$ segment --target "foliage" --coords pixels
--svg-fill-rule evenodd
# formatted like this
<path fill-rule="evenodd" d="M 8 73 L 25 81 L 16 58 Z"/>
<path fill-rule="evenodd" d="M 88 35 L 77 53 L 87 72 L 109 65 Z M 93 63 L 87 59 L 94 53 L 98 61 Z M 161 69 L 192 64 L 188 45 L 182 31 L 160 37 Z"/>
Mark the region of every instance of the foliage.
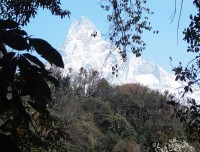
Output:
<path fill-rule="evenodd" d="M 176 119 L 171 119 L 171 114 L 172 108 L 166 104 L 167 98 L 159 93 L 155 91 L 149 90 L 148 88 L 141 86 L 137 84 L 127 84 L 116 88 L 115 93 L 115 99 L 111 100 L 111 104 L 116 110 L 116 112 L 124 115 L 128 121 L 134 128 L 136 132 L 136 138 L 138 142 L 144 142 L 148 147 L 152 141 L 160 142 L 160 144 L 165 143 L 169 139 L 174 136 L 180 136 L 182 127 L 178 124 Z M 164 136 L 156 136 L 160 132 Z M 168 138 L 162 138 L 166 136 Z M 179 128 L 180 130 L 176 129 Z"/>
<path fill-rule="evenodd" d="M 148 0 L 136 0 L 132 1 L 126 0 L 103 0 L 105 1 L 101 1 L 101 6 L 104 10 L 108 12 L 107 19 L 110 24 L 110 28 L 109 31 L 108 36 L 112 44 L 114 44 L 120 51 L 121 56 L 124 61 L 125 61 L 127 57 L 127 53 L 129 50 L 133 53 L 138 57 L 140 56 L 142 51 L 145 49 L 146 43 L 142 40 L 141 36 L 144 30 L 150 31 L 152 29 L 148 20 L 147 14 L 152 14 L 154 13 L 149 10 L 151 9 L 144 7 Z"/>
<path fill-rule="evenodd" d="M 80 69 L 80 73 L 77 75 L 73 77 L 73 81 L 71 81 L 71 84 L 75 92 L 75 94 L 82 96 L 84 95 L 84 96 L 88 97 L 92 95 L 96 89 L 97 87 L 97 81 L 95 81 L 99 79 L 99 72 L 98 72 L 94 70 L 90 70 L 88 71 L 82 67 Z"/>
<path fill-rule="evenodd" d="M 31 54 L 34 50 L 51 64 L 63 68 L 64 66 L 61 56 L 49 43 L 42 39 L 36 38 L 31 38 L 20 26 L 28 23 L 30 18 L 35 16 L 39 7 L 47 8 L 54 14 L 63 17 L 70 12 L 61 10 L 59 1 L 15 1 L 6 1 L 2 0 L 0 7 L 0 13 L 1 17 L 0 22 L 0 53 L 1 55 L 0 62 L 0 126 L 1 140 L 11 139 L 15 141 L 21 151 L 48 150 L 60 150 L 65 149 L 65 142 L 68 138 L 68 134 L 63 130 L 64 123 L 58 119 L 58 117 L 51 115 L 48 108 L 51 104 L 51 95 L 52 95 L 50 87 L 48 83 L 50 82 L 57 86 L 58 86 L 58 82 L 55 77 L 51 76 L 51 73 L 45 69 L 45 65 L 35 56 Z M 4 149 L 8 148 L 6 143 Z"/>
<path fill-rule="evenodd" d="M 176 81 L 180 81 L 184 82 L 185 86 L 183 87 L 181 91 L 180 98 L 176 101 L 173 97 L 169 103 L 172 104 L 177 105 L 173 103 L 177 103 L 182 101 L 180 100 L 187 100 L 188 104 L 188 107 L 185 107 L 181 109 L 175 108 L 175 115 L 180 118 L 180 121 L 185 123 L 186 125 L 187 123 L 187 131 L 188 137 L 191 141 L 195 142 L 199 142 L 200 140 L 200 136 L 199 131 L 200 133 L 199 112 L 199 108 L 200 106 L 196 100 L 191 98 L 185 99 L 186 94 L 190 94 L 196 92 L 194 91 L 199 90 L 200 85 L 199 80 L 200 60 L 199 49 L 200 43 L 199 39 L 200 35 L 199 27 L 200 15 L 199 11 L 200 9 L 200 3 L 198 0 L 194 0 L 193 2 L 197 9 L 198 10 L 196 15 L 190 15 L 190 19 L 191 21 L 188 27 L 184 30 L 183 35 L 184 33 L 184 40 L 188 43 L 188 47 L 187 52 L 191 52 L 194 53 L 194 58 L 188 62 L 188 63 L 185 68 L 180 62 L 179 66 L 174 68 L 173 70 L 175 73 L 176 77 Z"/>
<path fill-rule="evenodd" d="M 122 140 L 124 141 L 119 141 L 115 147 L 113 148 L 112 152 L 134 152 L 132 151 L 136 152 L 140 152 L 140 146 L 132 141 L 126 140 Z"/>
<path fill-rule="evenodd" d="M 134 151 L 147 151 L 147 148 L 151 147 L 153 142 L 159 142 L 160 146 L 164 146 L 171 139 L 176 137 L 178 140 L 186 139 L 184 132 L 185 127 L 180 124 L 178 119 L 172 118 L 173 107 L 167 104 L 166 103 L 168 94 L 163 95 L 158 92 L 149 89 L 138 84 L 127 84 L 120 86 L 112 86 L 103 79 L 96 79 L 97 87 L 91 96 L 85 97 L 85 95 L 76 94 L 76 88 L 74 91 L 74 83 L 67 91 L 67 93 L 58 90 L 58 92 L 62 92 L 62 94 L 53 110 L 56 115 L 66 123 L 65 129 L 69 134 L 69 139 L 68 144 L 70 148 L 70 151 L 82 151 L 80 150 L 89 151 Z"/>
<path fill-rule="evenodd" d="M 66 14 L 69 18 L 70 12 L 66 10 L 62 10 L 60 6 L 61 5 L 60 0 L 46 0 L 48 1 L 40 0 L 35 0 L 29 1 L 25 0 L 15 1 L 1 0 L 0 11 L 0 15 L 1 13 L 0 19 L 7 19 L 12 20 L 22 25 L 26 25 L 30 20 L 30 18 L 34 18 L 37 14 L 39 8 L 47 9 L 51 11 L 52 15 L 56 15 L 61 17 L 62 18 L 66 16 Z"/>

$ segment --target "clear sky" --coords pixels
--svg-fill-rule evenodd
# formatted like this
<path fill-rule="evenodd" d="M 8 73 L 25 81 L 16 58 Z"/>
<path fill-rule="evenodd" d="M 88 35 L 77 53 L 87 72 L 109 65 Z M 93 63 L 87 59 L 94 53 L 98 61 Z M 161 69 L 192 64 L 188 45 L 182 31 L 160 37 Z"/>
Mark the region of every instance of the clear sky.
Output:
<path fill-rule="evenodd" d="M 159 31 L 159 34 L 155 35 L 151 32 L 146 32 L 143 37 L 147 44 L 147 48 L 142 54 L 142 58 L 148 59 L 148 60 L 160 65 L 166 70 L 170 72 L 172 68 L 171 67 L 169 61 L 169 57 L 172 57 L 173 61 L 173 65 L 177 65 L 179 61 L 183 61 L 185 63 L 191 59 L 192 54 L 186 52 L 187 46 L 186 42 L 182 40 L 183 36 L 182 32 L 184 28 L 188 26 L 190 22 L 189 18 L 189 14 L 194 14 L 196 10 L 192 3 L 192 0 L 184 0 L 182 13 L 180 23 L 178 45 L 177 42 L 177 33 L 178 19 L 181 2 L 181 0 L 177 0 L 177 12 L 173 22 L 171 24 L 169 19 L 172 14 L 174 10 L 174 4 L 175 0 L 149 0 L 147 5 L 153 12 L 154 10 L 154 15 L 150 16 L 151 25 L 152 25 L 154 29 Z M 85 16 L 94 23 L 94 24 L 102 33 L 106 33 L 109 25 L 106 21 L 106 13 L 101 9 L 99 4 L 100 0 L 70 0 L 72 1 L 61 0 L 63 10 L 64 9 L 71 10 L 71 15 L 70 19 L 67 17 L 61 20 L 58 16 L 52 16 L 50 12 L 44 10 L 40 10 L 37 16 L 33 19 L 31 21 L 25 29 L 29 35 L 33 35 L 33 37 L 41 38 L 47 40 L 53 47 L 57 48 L 61 47 L 65 40 L 67 35 L 67 32 L 70 26 L 71 22 L 74 18 L 80 20 L 81 16 Z"/>

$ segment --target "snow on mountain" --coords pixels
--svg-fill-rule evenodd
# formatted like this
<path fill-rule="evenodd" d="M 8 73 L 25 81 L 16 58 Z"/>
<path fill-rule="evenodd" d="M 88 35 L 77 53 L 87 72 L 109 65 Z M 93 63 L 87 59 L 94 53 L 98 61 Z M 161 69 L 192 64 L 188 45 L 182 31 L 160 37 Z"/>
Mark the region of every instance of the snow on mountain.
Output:
<path fill-rule="evenodd" d="M 59 50 L 63 56 L 65 67 L 63 73 L 65 75 L 69 74 L 69 72 L 75 73 L 79 72 L 81 67 L 88 69 L 98 70 L 102 77 L 106 78 L 109 82 L 113 84 L 136 83 L 140 83 L 153 89 L 166 90 L 166 89 L 173 90 L 181 85 L 178 82 L 174 81 L 174 75 L 171 74 L 165 71 L 159 66 L 149 61 L 145 60 L 141 58 L 136 58 L 134 54 L 130 54 L 126 62 L 122 62 L 120 55 L 117 50 L 116 50 L 110 54 L 110 51 L 114 49 L 114 46 L 110 45 L 109 43 L 102 39 L 100 31 L 95 27 L 91 21 L 86 18 L 88 17 L 82 17 L 80 22 L 74 19 L 68 32 L 66 40 L 62 47 Z M 113 66 L 118 73 L 112 74 L 112 68 Z M 96 32 L 98 33 L 95 37 L 91 35 Z"/>

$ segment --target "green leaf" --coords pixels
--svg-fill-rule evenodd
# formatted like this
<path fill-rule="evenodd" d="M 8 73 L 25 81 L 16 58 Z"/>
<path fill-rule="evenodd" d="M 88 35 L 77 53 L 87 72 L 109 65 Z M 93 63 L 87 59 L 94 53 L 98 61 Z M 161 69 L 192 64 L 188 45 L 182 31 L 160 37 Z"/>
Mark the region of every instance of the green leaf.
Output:
<path fill-rule="evenodd" d="M 34 63 L 40 66 L 41 68 L 45 69 L 45 67 L 43 63 L 36 57 L 28 53 L 26 53 L 22 55 L 24 56 L 29 60 Z"/>
<path fill-rule="evenodd" d="M 5 31 L 1 30 L 0 33 L 0 37 L 3 43 L 4 43 L 13 49 L 18 50 L 24 50 L 29 49 L 29 46 L 27 42 L 27 39 L 23 37 L 20 35 L 12 33 L 13 32 Z"/>
<path fill-rule="evenodd" d="M 12 20 L 7 19 L 9 20 L 4 20 L 0 19 L 0 29 L 10 29 L 18 27 L 20 25 L 18 23 Z"/>
<path fill-rule="evenodd" d="M 42 39 L 37 39 L 39 38 L 32 39 L 30 38 L 29 40 L 31 47 L 32 45 L 37 52 L 39 54 L 44 58 L 51 64 L 53 63 L 54 64 L 59 67 L 64 68 L 64 64 L 61 56 L 56 49 L 53 48 L 49 43 Z"/>

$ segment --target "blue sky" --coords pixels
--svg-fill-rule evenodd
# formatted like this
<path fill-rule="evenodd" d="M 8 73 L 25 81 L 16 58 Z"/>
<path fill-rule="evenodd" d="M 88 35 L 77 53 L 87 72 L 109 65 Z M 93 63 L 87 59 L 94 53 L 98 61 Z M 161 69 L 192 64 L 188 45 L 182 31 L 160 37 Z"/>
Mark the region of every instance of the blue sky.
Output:
<path fill-rule="evenodd" d="M 189 14 L 192 13 L 194 14 L 196 10 L 193 5 L 191 0 L 184 0 L 182 14 L 180 22 L 178 45 L 177 42 L 177 32 L 178 18 L 181 0 L 177 0 L 177 13 L 174 20 L 171 24 L 169 18 L 172 14 L 174 10 L 174 0 L 152 0 L 147 4 L 152 11 L 154 11 L 154 15 L 151 15 L 150 18 L 151 24 L 155 30 L 159 30 L 159 34 L 155 35 L 151 32 L 146 32 L 143 37 L 147 44 L 146 50 L 142 53 L 142 57 L 162 66 L 165 70 L 170 71 L 172 69 L 169 62 L 169 57 L 172 57 L 173 61 L 173 65 L 177 65 L 179 61 L 183 61 L 183 63 L 187 63 L 191 58 L 192 54 L 186 52 L 187 46 L 186 42 L 182 40 L 183 36 L 182 32 L 184 28 L 188 26 L 190 21 L 189 18 Z M 94 24 L 102 33 L 106 33 L 109 25 L 106 21 L 106 13 L 100 8 L 99 1 L 101 0 L 70 0 L 72 1 L 61 0 L 63 10 L 64 9 L 71 10 L 71 17 L 62 19 L 56 16 L 52 16 L 50 12 L 45 10 L 40 10 L 37 16 L 33 19 L 31 21 L 25 29 L 29 35 L 33 35 L 33 37 L 41 38 L 46 40 L 56 48 L 61 47 L 65 40 L 67 35 L 67 32 L 70 26 L 71 22 L 74 18 L 80 20 L 81 16 L 85 16 L 94 23 Z"/>

